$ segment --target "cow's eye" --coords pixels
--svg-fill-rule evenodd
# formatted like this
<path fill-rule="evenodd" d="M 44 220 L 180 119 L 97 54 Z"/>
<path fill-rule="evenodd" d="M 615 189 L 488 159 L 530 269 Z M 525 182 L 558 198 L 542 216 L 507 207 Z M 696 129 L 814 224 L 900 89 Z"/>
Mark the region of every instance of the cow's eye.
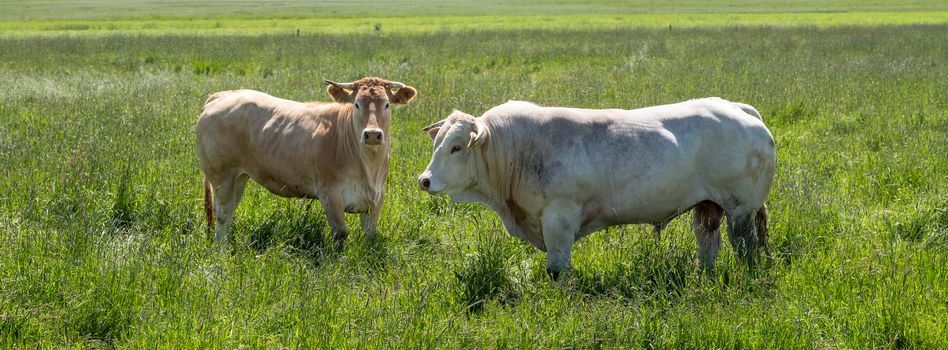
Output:
<path fill-rule="evenodd" d="M 455 146 L 453 146 L 450 152 L 452 154 L 461 150 L 461 146 L 457 145 Z"/>
<path fill-rule="evenodd" d="M 388 109 L 390 104 L 387 102 L 385 106 L 386 109 Z"/>
<path fill-rule="evenodd" d="M 358 109 L 356 110 L 360 109 L 359 105 L 358 103 L 354 103 L 355 109 Z"/>

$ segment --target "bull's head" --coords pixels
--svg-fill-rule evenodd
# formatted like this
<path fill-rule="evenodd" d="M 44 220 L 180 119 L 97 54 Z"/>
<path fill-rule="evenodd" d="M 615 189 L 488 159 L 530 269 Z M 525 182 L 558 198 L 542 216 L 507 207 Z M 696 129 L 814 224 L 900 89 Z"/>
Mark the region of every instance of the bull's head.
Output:
<path fill-rule="evenodd" d="M 419 184 L 422 189 L 432 194 L 443 193 L 451 195 L 461 192 L 476 184 L 475 174 L 476 159 L 471 154 L 488 139 L 489 132 L 484 122 L 472 116 L 459 111 L 454 111 L 448 118 L 423 128 L 434 142 L 434 148 L 431 161 L 426 169 L 418 178 Z"/>
<path fill-rule="evenodd" d="M 328 85 L 327 91 L 337 103 L 353 103 L 352 125 L 354 134 L 358 137 L 360 144 L 374 146 L 387 144 L 391 122 L 391 108 L 397 106 L 408 104 L 416 96 L 417 92 L 414 88 L 401 83 L 374 77 L 367 77 L 350 83 L 339 83 L 327 80 L 324 82 Z"/>

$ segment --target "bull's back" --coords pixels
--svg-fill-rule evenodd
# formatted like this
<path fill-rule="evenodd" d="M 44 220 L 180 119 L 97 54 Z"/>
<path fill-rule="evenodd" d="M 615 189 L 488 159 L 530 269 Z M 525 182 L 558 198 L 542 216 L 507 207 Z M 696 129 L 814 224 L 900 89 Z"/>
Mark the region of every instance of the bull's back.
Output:
<path fill-rule="evenodd" d="M 739 189 L 723 188 L 737 183 L 733 180 L 747 175 L 748 167 L 760 166 L 773 158 L 772 138 L 759 117 L 746 111 L 740 106 L 721 99 L 707 99 L 633 110 L 596 110 L 519 105 L 511 115 L 513 128 L 534 130 L 528 153 L 541 152 L 543 160 L 540 169 L 549 172 L 545 177 L 553 180 L 544 182 L 542 174 L 534 175 L 539 192 L 547 193 L 552 197 L 565 196 L 589 203 L 591 208 L 610 209 L 614 217 L 605 221 L 630 223 L 647 222 L 684 209 L 715 194 Z M 747 165 L 748 154 L 754 154 L 754 164 Z"/>

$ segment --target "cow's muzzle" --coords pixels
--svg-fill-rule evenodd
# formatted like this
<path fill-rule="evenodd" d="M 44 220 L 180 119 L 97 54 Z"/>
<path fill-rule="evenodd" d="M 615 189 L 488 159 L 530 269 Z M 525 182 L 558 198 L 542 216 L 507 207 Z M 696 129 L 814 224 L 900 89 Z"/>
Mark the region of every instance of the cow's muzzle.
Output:
<path fill-rule="evenodd" d="M 362 134 L 362 140 L 364 144 L 369 145 L 378 145 L 383 143 L 383 131 L 380 129 L 365 129 Z"/>

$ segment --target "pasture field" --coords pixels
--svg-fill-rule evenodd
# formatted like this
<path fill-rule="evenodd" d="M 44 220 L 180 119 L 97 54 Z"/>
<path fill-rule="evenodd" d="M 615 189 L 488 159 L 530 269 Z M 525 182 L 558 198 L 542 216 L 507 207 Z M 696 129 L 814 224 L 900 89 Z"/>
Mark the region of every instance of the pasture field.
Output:
<path fill-rule="evenodd" d="M 159 2 L 143 0 L 91 0 L 69 1 L 29 0 L 12 1 L 4 0 L 0 2 L 4 10 L 0 15 L 0 20 L 53 20 L 86 19 L 100 20 L 133 19 L 210 18 L 234 17 L 251 19 L 270 18 L 302 18 L 321 17 L 325 18 L 398 17 L 482 16 L 515 14 L 526 15 L 561 15 L 575 13 L 606 15 L 628 13 L 760 13 L 865 12 L 948 11 L 948 4 L 940 1 L 926 0 L 674 0 L 661 1 L 641 0 L 524 0 L 516 1 L 494 0 L 471 1 L 457 0 L 410 0 L 396 1 L 370 0 L 347 4 L 326 0 L 271 0 L 267 1 L 231 0 L 198 1 L 192 0 L 168 0 Z"/>
<path fill-rule="evenodd" d="M 605 30 L 651 28 L 683 28 L 729 26 L 738 23 L 745 26 L 815 26 L 822 27 L 859 25 L 866 26 L 889 25 L 936 24 L 948 23 L 948 11 L 919 12 L 913 11 L 894 12 L 843 12 L 769 13 L 663 13 L 548 15 L 497 15 L 475 16 L 447 15 L 441 16 L 377 17 L 329 17 L 252 19 L 230 16 L 221 18 L 177 19 L 66 20 L 44 21 L 0 21 L 0 36 L 52 36 L 75 35 L 89 36 L 132 35 L 167 36 L 171 34 L 211 36 L 228 35 L 349 34 L 424 34 L 434 32 L 455 32 L 512 30 Z"/>
<path fill-rule="evenodd" d="M 937 20 L 928 24 L 809 26 L 596 27 L 559 29 L 550 27 L 484 30 L 278 34 L 92 33 L 0 35 L 0 309 L 0 347 L 368 348 L 948 348 L 948 51 L 948 22 Z M 544 271 L 544 254 L 508 235 L 494 213 L 482 205 L 454 203 L 419 191 L 414 180 L 429 161 L 431 143 L 421 128 L 457 109 L 476 115 L 509 99 L 591 108 L 633 108 L 714 95 L 755 105 L 772 131 L 779 149 L 776 181 L 768 203 L 774 259 L 753 270 L 736 261 L 726 242 L 713 272 L 699 271 L 689 215 L 676 219 L 657 241 L 647 226 L 620 226 L 590 235 L 575 245 L 572 275 L 553 283 Z M 416 102 L 393 113 L 393 156 L 379 238 L 362 237 L 355 215 L 348 217 L 352 234 L 343 252 L 334 252 L 319 202 L 278 198 L 250 184 L 234 223 L 235 251 L 222 254 L 212 247 L 203 219 L 201 177 L 194 148 L 194 123 L 207 94 L 223 89 L 252 88 L 295 100 L 328 100 L 322 79 L 353 80 L 371 74 L 410 84 L 420 91 Z M 23 12 L 17 19 L 48 20 Z"/>

